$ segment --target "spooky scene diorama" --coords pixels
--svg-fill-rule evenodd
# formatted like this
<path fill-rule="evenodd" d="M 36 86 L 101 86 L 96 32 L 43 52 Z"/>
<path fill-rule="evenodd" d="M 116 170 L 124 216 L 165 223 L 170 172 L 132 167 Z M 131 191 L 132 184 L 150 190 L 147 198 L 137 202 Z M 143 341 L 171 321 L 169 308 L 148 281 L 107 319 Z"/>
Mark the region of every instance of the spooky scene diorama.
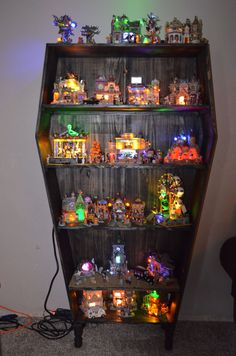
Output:
<path fill-rule="evenodd" d="M 187 135 L 183 131 L 173 137 L 173 143 L 164 154 L 158 147 L 154 148 L 149 140 L 140 135 L 136 135 L 132 132 L 126 132 L 102 145 L 98 140 L 89 141 L 90 134 L 81 128 L 74 129 L 71 123 L 66 125 L 66 130 L 59 134 L 54 133 L 51 137 L 52 154 L 47 156 L 47 163 L 51 165 L 62 164 L 67 164 L 74 165 L 78 164 L 95 165 L 148 165 L 163 164 L 190 164 L 194 165 L 202 163 L 202 157 L 200 154 L 200 149 L 195 136 L 191 129 Z"/>
<path fill-rule="evenodd" d="M 83 295 L 80 306 L 81 309 L 87 318 L 99 318 L 106 317 L 106 309 L 122 318 L 133 318 L 140 309 L 145 314 L 156 317 L 156 319 L 162 321 L 166 319 L 170 309 L 170 301 L 167 296 L 162 296 L 154 290 L 145 293 L 140 293 L 139 289 L 143 287 L 147 291 L 152 287 L 163 285 L 171 285 L 174 280 L 174 266 L 173 262 L 167 254 L 160 254 L 156 251 L 151 251 L 147 256 L 145 266 L 138 266 L 129 269 L 125 251 L 125 245 L 118 239 L 116 244 L 112 245 L 111 256 L 106 265 L 98 267 L 94 260 L 82 260 L 73 276 L 74 286 L 85 288 L 92 283 L 94 290 L 83 290 Z M 120 289 L 109 290 L 112 285 L 119 285 Z M 97 290 L 97 285 L 102 286 L 102 290 Z"/>
<path fill-rule="evenodd" d="M 113 76 L 106 78 L 104 73 L 97 73 L 97 77 L 92 79 L 93 85 L 95 91 L 88 93 L 86 86 L 86 82 L 89 78 L 80 78 L 80 73 L 69 72 L 63 77 L 58 77 L 54 85 L 53 98 L 50 104 L 75 104 L 79 105 L 86 104 L 115 105 L 158 106 L 159 105 L 197 105 L 201 104 L 201 90 L 199 82 L 196 78 L 169 78 L 169 87 L 170 93 L 168 94 L 158 78 L 153 78 L 146 83 L 142 77 L 142 73 L 136 73 L 136 77 L 125 69 L 122 83 L 118 83 L 122 80 Z M 124 14 L 121 16 L 117 15 L 113 15 L 111 23 L 111 32 L 107 39 L 107 44 L 131 44 L 158 45 L 166 43 L 173 45 L 180 44 L 197 44 L 203 42 L 208 42 L 202 36 L 202 22 L 196 15 L 193 21 L 187 18 L 184 23 L 174 17 L 173 21 L 167 22 L 164 28 L 165 34 L 165 40 L 161 40 L 160 35 L 161 26 L 159 17 L 151 12 L 146 17 L 139 20 L 131 20 Z M 57 40 L 63 44 L 72 43 L 73 30 L 79 25 L 67 15 L 59 17 L 54 15 L 53 25 L 57 27 L 59 36 Z M 77 43 L 95 44 L 94 36 L 101 33 L 97 25 L 83 25 Z"/>

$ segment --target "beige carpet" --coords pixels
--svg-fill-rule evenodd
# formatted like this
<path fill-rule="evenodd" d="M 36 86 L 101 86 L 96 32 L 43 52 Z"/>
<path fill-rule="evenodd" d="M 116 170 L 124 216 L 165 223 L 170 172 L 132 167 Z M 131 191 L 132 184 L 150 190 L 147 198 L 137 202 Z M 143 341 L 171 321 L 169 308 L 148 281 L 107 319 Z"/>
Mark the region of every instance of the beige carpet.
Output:
<path fill-rule="evenodd" d="M 172 352 L 164 350 L 164 332 L 159 326 L 143 324 L 139 325 L 102 324 L 98 325 L 88 324 L 84 330 L 83 337 L 83 346 L 79 349 L 74 348 L 73 341 L 73 333 L 60 340 L 53 341 L 45 339 L 36 333 L 28 330 L 2 336 L 2 356 L 45 356 L 68 355 L 91 356 L 95 355 L 102 356 L 146 356 L 199 356 L 236 356 L 236 324 L 224 322 L 179 322 L 175 334 L 174 347 Z"/>

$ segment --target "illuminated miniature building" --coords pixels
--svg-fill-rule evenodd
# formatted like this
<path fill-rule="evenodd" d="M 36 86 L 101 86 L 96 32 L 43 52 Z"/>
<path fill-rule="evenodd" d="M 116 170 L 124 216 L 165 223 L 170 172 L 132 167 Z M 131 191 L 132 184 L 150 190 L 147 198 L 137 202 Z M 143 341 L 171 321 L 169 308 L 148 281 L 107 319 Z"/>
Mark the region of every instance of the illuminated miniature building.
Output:
<path fill-rule="evenodd" d="M 184 191 L 182 185 L 181 179 L 177 176 L 170 173 L 166 173 L 162 175 L 158 182 L 158 191 L 159 207 L 158 212 L 156 215 L 156 220 L 158 224 L 171 225 L 175 225 L 179 224 L 182 225 L 189 224 L 189 216 L 187 212 L 186 208 L 182 200 L 180 198 L 179 189 L 180 187 L 182 192 L 181 197 L 183 196 Z"/>
<path fill-rule="evenodd" d="M 113 276 L 114 275 L 121 273 L 126 273 L 127 271 L 127 264 L 126 257 L 124 249 L 124 245 L 120 244 L 115 244 L 117 245 L 112 245 L 112 259 L 110 262 L 110 272 Z"/>
<path fill-rule="evenodd" d="M 167 22 L 166 25 L 165 29 L 166 35 L 166 41 L 169 43 L 183 43 L 183 25 L 175 16 L 172 22 Z"/>
<path fill-rule="evenodd" d="M 85 91 L 85 84 L 83 80 L 79 81 L 78 82 L 78 77 L 73 73 L 68 73 L 65 79 L 60 80 L 58 83 L 54 83 L 53 98 L 53 102 L 52 100 L 51 104 L 81 104 L 87 97 L 87 95 Z"/>
<path fill-rule="evenodd" d="M 115 138 L 116 142 L 117 158 L 119 162 L 131 162 L 136 160 L 141 159 L 140 156 L 142 150 L 145 149 L 146 145 L 145 140 L 142 138 L 135 137 L 133 133 L 123 133 L 120 138 Z"/>
<path fill-rule="evenodd" d="M 159 105 L 159 91 L 160 93 L 159 81 L 156 79 L 152 80 L 152 81 L 150 85 L 146 86 L 140 83 L 140 84 L 136 83 L 132 83 L 127 87 L 128 95 L 128 104 L 133 105 Z"/>
<path fill-rule="evenodd" d="M 188 91 L 188 83 L 186 82 L 180 82 L 179 84 L 178 93 L 176 95 L 176 105 L 189 105 L 190 97 Z"/>
<path fill-rule="evenodd" d="M 149 315 L 157 317 L 160 317 L 166 314 L 169 310 L 168 306 L 164 303 L 161 303 L 159 294 L 158 294 L 155 290 L 150 293 L 144 296 L 143 300 L 142 309 L 146 311 Z"/>
<path fill-rule="evenodd" d="M 202 39 L 202 20 L 199 20 L 197 16 L 196 15 L 191 25 L 191 42 L 194 43 L 200 43 Z"/>
<path fill-rule="evenodd" d="M 123 316 L 125 317 L 134 316 L 134 315 L 133 311 L 137 310 L 136 295 L 134 291 L 124 290 L 113 290 L 112 295 L 112 303 L 110 309 L 113 310 L 121 310 Z"/>
<path fill-rule="evenodd" d="M 82 162 L 82 160 L 86 155 L 86 151 L 85 144 L 87 140 L 87 135 L 83 132 L 77 132 L 72 129 L 72 125 L 68 123 L 67 127 L 67 131 L 58 136 L 54 136 L 52 139 L 53 147 L 53 157 L 48 158 L 48 164 L 67 163 L 77 163 Z"/>
<path fill-rule="evenodd" d="M 110 214 L 108 206 L 108 201 L 105 199 L 100 199 L 102 200 L 98 200 L 95 207 L 95 212 L 98 219 L 98 222 L 101 223 L 108 222 L 110 219 Z"/>
<path fill-rule="evenodd" d="M 76 198 L 74 193 L 72 193 L 70 197 L 65 196 L 63 200 L 62 201 L 62 214 L 61 218 L 59 222 L 59 225 L 64 226 L 64 225 L 73 226 L 77 224 L 77 217 L 75 209 L 76 203 Z"/>
<path fill-rule="evenodd" d="M 100 144 L 96 141 L 93 141 L 92 144 L 92 146 L 90 150 L 89 159 L 89 163 L 100 163 L 102 159 L 102 156 Z"/>
<path fill-rule="evenodd" d="M 190 82 L 185 80 L 180 80 L 177 78 L 175 78 L 172 83 L 171 82 L 169 86 L 170 94 L 164 98 L 164 104 L 171 105 L 198 105 L 200 101 L 200 88 L 199 81 L 193 78 Z"/>
<path fill-rule="evenodd" d="M 172 22 L 167 22 L 166 25 L 165 29 L 166 35 L 166 41 L 169 43 L 200 43 L 202 40 L 202 21 L 198 19 L 198 18 L 196 15 L 192 23 L 189 19 L 188 20 L 187 18 L 185 23 L 180 22 L 175 16 Z"/>
<path fill-rule="evenodd" d="M 113 79 L 107 80 L 104 76 L 100 76 L 100 77 L 96 79 L 95 88 L 95 98 L 101 102 L 99 103 L 107 104 L 111 105 L 120 103 L 121 93 L 119 87 L 119 86 Z"/>
<path fill-rule="evenodd" d="M 103 304 L 103 297 L 102 292 L 101 290 L 91 291 L 85 291 L 84 289 L 83 294 L 83 299 L 82 303 L 81 308 L 85 314 L 88 318 L 97 318 L 105 316 L 105 312 Z"/>
<path fill-rule="evenodd" d="M 120 16 L 116 16 L 114 14 L 112 19 L 111 26 L 111 43 L 136 43 L 140 42 L 142 25 L 142 20 L 130 21 L 128 17 L 126 15 Z"/>
<path fill-rule="evenodd" d="M 112 296 L 113 296 L 112 304 L 111 309 L 120 309 L 126 305 L 126 299 L 125 290 L 113 290 Z"/>
<path fill-rule="evenodd" d="M 200 152 L 199 147 L 196 143 L 196 139 L 194 136 L 188 137 L 182 134 L 180 134 L 174 138 L 174 143 L 170 149 L 169 149 L 167 154 L 165 158 L 164 159 L 164 163 L 193 163 L 198 164 L 202 162 L 202 158 L 200 155 L 199 150 Z"/>
<path fill-rule="evenodd" d="M 144 214 L 145 202 L 138 198 L 132 203 L 131 212 L 131 222 L 134 224 L 139 225 L 143 225 L 144 223 Z"/>

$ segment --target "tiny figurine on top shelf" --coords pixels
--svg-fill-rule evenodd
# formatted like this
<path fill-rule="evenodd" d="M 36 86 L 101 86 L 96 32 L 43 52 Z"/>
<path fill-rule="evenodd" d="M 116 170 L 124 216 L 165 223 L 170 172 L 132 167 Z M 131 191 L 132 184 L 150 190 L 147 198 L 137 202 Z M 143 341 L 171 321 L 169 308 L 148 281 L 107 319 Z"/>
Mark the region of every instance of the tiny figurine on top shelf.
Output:
<path fill-rule="evenodd" d="M 175 17 L 174 17 L 173 21 L 169 22 L 167 22 L 165 27 L 166 37 L 166 42 L 169 43 L 174 44 L 178 44 L 185 43 L 183 44 L 192 43 L 199 43 L 206 40 L 202 38 L 202 21 L 198 19 L 198 18 L 196 15 L 192 23 L 188 18 L 185 23 L 183 23 Z"/>
<path fill-rule="evenodd" d="M 198 164 L 202 163 L 202 158 L 200 155 L 199 150 L 200 152 L 199 147 L 196 143 L 196 139 L 194 135 L 189 135 L 187 136 L 182 133 L 174 137 L 174 143 L 168 151 L 168 152 L 164 159 L 164 163 L 173 163 L 194 164 Z"/>
<path fill-rule="evenodd" d="M 128 104 L 131 105 L 159 105 L 159 96 L 160 88 L 159 81 L 156 79 L 152 80 L 151 84 L 149 85 L 143 85 L 142 82 L 142 77 L 131 77 L 131 84 L 129 84 L 127 88 L 128 94 Z"/>
<path fill-rule="evenodd" d="M 162 42 L 159 36 L 161 28 L 162 27 L 158 25 L 159 20 L 160 21 L 159 17 L 154 14 L 151 11 L 151 13 L 147 15 L 146 24 L 147 35 L 144 38 L 143 43 L 149 43 L 154 44 Z"/>
<path fill-rule="evenodd" d="M 115 79 L 111 78 L 108 81 L 104 76 L 100 76 L 96 79 L 95 86 L 95 97 L 99 102 L 100 104 L 111 105 L 117 105 L 121 104 L 121 94 L 119 86 L 114 80 Z"/>
<path fill-rule="evenodd" d="M 69 72 L 64 79 L 60 79 L 59 81 L 54 83 L 53 98 L 53 102 L 52 100 L 51 104 L 82 104 L 85 99 L 86 101 L 87 95 L 87 94 L 85 90 L 85 84 L 84 80 L 78 80 L 78 76 L 75 74 L 71 72 Z"/>
<path fill-rule="evenodd" d="M 77 131 L 73 130 L 72 125 L 68 123 L 67 130 L 59 135 L 55 135 L 52 137 L 53 149 L 53 157 L 49 156 L 47 159 L 47 164 L 76 164 L 81 163 L 86 155 L 86 151 L 85 144 L 87 140 L 88 134 L 82 129 L 78 129 Z"/>
<path fill-rule="evenodd" d="M 58 17 L 54 15 L 53 16 L 54 20 L 53 22 L 54 26 L 57 26 L 59 30 L 58 33 L 60 36 L 57 40 L 57 42 L 67 43 L 71 43 L 72 41 L 73 40 L 69 37 L 74 35 L 73 32 L 73 28 L 74 30 L 77 26 L 77 23 L 74 21 L 72 21 L 71 17 L 65 14 L 64 16 Z"/>
<path fill-rule="evenodd" d="M 139 43 L 141 42 L 142 32 L 142 27 L 145 21 L 146 20 L 140 20 L 130 21 L 130 20 L 126 15 L 120 16 L 113 15 L 111 25 L 111 35 L 109 36 L 109 40 L 113 43 Z"/>
<path fill-rule="evenodd" d="M 100 34 L 100 30 L 99 30 L 98 26 L 97 26 L 86 25 L 81 28 L 81 35 L 85 37 L 86 37 L 86 43 L 89 44 L 95 44 L 94 36 L 98 34 Z"/>
<path fill-rule="evenodd" d="M 164 104 L 167 105 L 196 105 L 200 104 L 200 86 L 199 81 L 194 78 L 193 77 L 191 81 L 183 80 L 179 80 L 178 78 L 174 78 L 174 79 L 170 84 L 169 86 L 170 94 L 165 97 L 164 100 Z"/>
<path fill-rule="evenodd" d="M 189 215 L 185 206 L 181 198 L 182 198 L 184 194 L 184 190 L 182 186 L 182 180 L 177 176 L 175 176 L 171 173 L 164 173 L 160 178 L 158 182 L 158 194 L 159 206 L 158 211 L 155 215 L 155 220 L 157 224 L 166 225 L 168 226 L 185 225 L 190 223 Z M 148 216 L 146 220 L 149 220 Z"/>

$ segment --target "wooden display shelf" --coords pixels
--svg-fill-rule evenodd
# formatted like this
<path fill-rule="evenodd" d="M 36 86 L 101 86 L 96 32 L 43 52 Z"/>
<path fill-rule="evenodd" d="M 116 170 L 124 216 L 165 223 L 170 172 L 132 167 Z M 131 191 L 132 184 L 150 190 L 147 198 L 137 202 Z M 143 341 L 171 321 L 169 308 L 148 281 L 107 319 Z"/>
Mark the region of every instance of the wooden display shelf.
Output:
<path fill-rule="evenodd" d="M 207 105 L 154 105 L 143 105 L 139 106 L 129 105 L 115 105 L 85 104 L 42 104 L 42 110 L 46 112 L 52 113 L 57 112 L 68 112 L 73 111 L 78 112 L 82 111 L 83 112 L 102 111 L 106 112 L 113 111 L 118 111 L 137 112 L 137 111 L 166 113 L 171 112 L 202 112 L 207 111 L 211 108 Z"/>
<path fill-rule="evenodd" d="M 154 230 L 152 231 L 159 230 L 164 230 L 162 229 L 174 231 L 173 230 L 191 231 L 193 225 L 191 224 L 186 224 L 184 225 L 152 225 L 134 226 L 126 227 L 103 225 L 93 225 L 87 226 L 89 225 L 68 226 L 58 226 L 58 230 L 86 230 L 95 230 L 120 231 L 137 231 Z"/>
<path fill-rule="evenodd" d="M 180 288 L 178 282 L 176 278 L 172 278 L 168 280 L 161 282 L 154 283 L 154 285 L 150 285 L 150 284 L 143 280 L 138 279 L 132 275 L 131 283 L 126 283 L 123 279 L 113 275 L 109 275 L 109 281 L 105 281 L 101 274 L 95 273 L 94 277 L 83 278 L 79 284 L 78 282 L 79 278 L 73 275 L 71 280 L 69 284 L 69 289 L 72 290 L 129 290 L 138 291 L 155 290 L 158 292 L 167 292 L 165 293 L 174 292 L 178 292 Z"/>
<path fill-rule="evenodd" d="M 163 169 L 163 168 L 167 170 L 174 169 L 182 168 L 187 169 L 194 169 L 201 170 L 205 169 L 207 165 L 205 164 L 184 163 L 170 164 L 165 164 L 161 163 L 155 164 L 124 164 L 122 163 L 118 164 L 118 163 L 111 165 L 113 164 L 100 163 L 102 164 L 88 164 L 90 163 L 82 164 L 78 163 L 78 164 L 67 164 L 62 163 L 64 164 L 48 164 L 47 163 L 46 168 L 83 168 L 83 167 L 88 168 L 92 168 L 103 169 L 107 168 L 116 169 L 122 168 L 129 169 Z"/>
<path fill-rule="evenodd" d="M 134 311 L 135 315 L 132 317 L 126 317 L 126 318 L 121 316 L 121 312 L 118 310 L 110 310 L 106 309 L 106 314 L 104 317 L 98 318 L 87 318 L 81 311 L 79 314 L 76 322 L 81 323 L 92 323 L 96 324 L 109 323 L 116 323 L 137 324 L 148 323 L 152 324 L 156 324 L 167 323 L 172 321 L 172 317 L 170 313 L 165 314 L 165 315 L 160 317 L 160 318 L 146 314 L 144 311 L 140 310 Z"/>

